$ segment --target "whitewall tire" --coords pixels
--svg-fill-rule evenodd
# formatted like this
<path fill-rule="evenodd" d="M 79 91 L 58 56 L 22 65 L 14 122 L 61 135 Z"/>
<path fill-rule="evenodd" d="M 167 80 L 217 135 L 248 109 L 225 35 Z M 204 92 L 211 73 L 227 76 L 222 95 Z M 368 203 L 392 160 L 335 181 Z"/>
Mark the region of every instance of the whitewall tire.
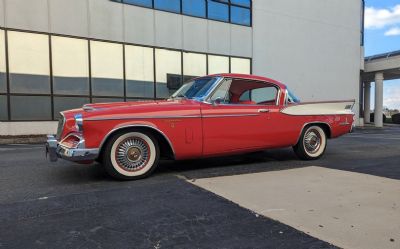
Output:
<path fill-rule="evenodd" d="M 325 132 L 320 126 L 314 125 L 310 125 L 312 126 L 305 127 L 303 130 L 299 140 L 297 144 L 293 147 L 294 151 L 299 158 L 305 160 L 315 160 L 321 157 L 324 153 L 326 149 L 327 141 L 327 137 Z"/>
<path fill-rule="evenodd" d="M 149 133 L 138 131 L 117 133 L 108 142 L 104 151 L 103 161 L 106 172 L 111 176 L 118 179 L 131 180 L 143 178 L 151 174 L 157 166 L 160 152 L 158 144 L 154 137 Z"/>

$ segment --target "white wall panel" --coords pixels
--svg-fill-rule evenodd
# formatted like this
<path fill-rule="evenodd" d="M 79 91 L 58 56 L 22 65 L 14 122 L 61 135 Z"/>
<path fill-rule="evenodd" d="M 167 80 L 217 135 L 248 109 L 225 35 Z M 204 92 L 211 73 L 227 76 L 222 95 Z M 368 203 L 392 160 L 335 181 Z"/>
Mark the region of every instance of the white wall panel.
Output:
<path fill-rule="evenodd" d="M 182 15 L 170 13 L 159 11 L 155 11 L 155 40 L 156 46 L 163 47 L 181 49 L 182 47 Z"/>
<path fill-rule="evenodd" d="M 50 28 L 52 33 L 74 35 L 74 36 L 89 37 L 88 16 L 88 0 L 51 0 L 49 2 L 50 24 L 51 22 Z"/>
<path fill-rule="evenodd" d="M 114 2 L 105 0 L 89 0 L 89 20 L 90 25 L 89 27 L 90 37 L 94 38 L 117 41 L 123 41 L 123 5 L 119 3 Z"/>
<path fill-rule="evenodd" d="M 211 53 L 224 54 L 229 55 L 229 54 L 231 50 L 231 30 L 230 28 L 231 24 L 214 21 L 208 20 L 208 40 L 209 52 Z"/>
<path fill-rule="evenodd" d="M 5 25 L 5 7 L 4 0 L 0 0 L 0 27 L 4 27 Z"/>
<path fill-rule="evenodd" d="M 154 15 L 154 10 L 145 8 L 142 8 L 130 5 L 124 5 L 124 25 L 125 41 L 130 43 L 150 45 L 154 45 L 155 43 Z"/>
<path fill-rule="evenodd" d="M 183 50 L 202 52 L 208 52 L 208 46 L 207 44 L 209 39 L 207 30 L 207 20 L 205 19 L 183 16 Z"/>
<path fill-rule="evenodd" d="M 231 50 L 230 54 L 236 56 L 248 57 L 252 57 L 252 49 L 253 41 L 252 32 L 252 28 L 243 26 L 235 25 L 231 25 Z"/>
<path fill-rule="evenodd" d="M 11 28 L 30 30 L 36 31 L 49 32 L 48 7 L 48 0 L 28 0 L 30 1 L 22 0 L 5 0 L 6 18 L 6 27 Z"/>

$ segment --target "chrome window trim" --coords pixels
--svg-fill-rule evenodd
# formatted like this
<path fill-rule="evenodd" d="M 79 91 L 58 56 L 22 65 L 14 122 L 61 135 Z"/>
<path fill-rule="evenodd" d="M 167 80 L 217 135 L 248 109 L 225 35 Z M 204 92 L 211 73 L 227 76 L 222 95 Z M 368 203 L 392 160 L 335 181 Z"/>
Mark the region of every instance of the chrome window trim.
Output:
<path fill-rule="evenodd" d="M 206 104 L 212 105 L 213 104 L 209 101 L 212 96 L 212 95 L 216 90 L 216 88 L 220 86 L 222 83 L 224 79 L 241 79 L 251 81 L 255 81 L 262 82 L 267 84 L 271 84 L 273 86 L 278 90 L 277 93 L 275 106 L 279 106 L 280 97 L 281 89 L 279 86 L 273 83 L 267 81 L 250 79 L 237 77 L 219 77 L 221 78 L 218 82 L 218 84 L 215 84 L 212 89 L 207 96 L 201 102 L 205 103 Z M 220 104 L 218 105 L 223 105 L 242 106 L 268 106 L 266 105 L 261 105 L 255 104 L 257 105 L 242 104 L 238 103 L 240 104 Z"/>
<path fill-rule="evenodd" d="M 157 132 L 161 134 L 167 141 L 170 146 L 171 149 L 174 157 L 175 159 L 176 154 L 173 145 L 170 140 L 165 134 L 164 132 L 163 132 L 159 129 L 155 127 L 150 125 L 140 124 L 135 124 L 133 125 L 127 125 L 112 129 L 111 131 L 106 134 L 103 139 L 98 148 L 99 148 L 99 151 L 102 151 L 102 149 L 105 144 L 105 143 L 110 136 L 115 132 L 122 129 L 129 128 L 138 128 L 143 127 L 152 129 Z"/>

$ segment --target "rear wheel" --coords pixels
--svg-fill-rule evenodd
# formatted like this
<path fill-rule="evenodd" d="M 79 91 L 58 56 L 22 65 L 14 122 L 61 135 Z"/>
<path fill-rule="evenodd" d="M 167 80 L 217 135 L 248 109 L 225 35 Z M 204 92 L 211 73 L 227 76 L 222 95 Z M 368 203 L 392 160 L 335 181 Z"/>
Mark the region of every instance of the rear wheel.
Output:
<path fill-rule="evenodd" d="M 326 134 L 320 126 L 313 125 L 304 128 L 297 144 L 293 147 L 294 151 L 299 158 L 305 160 L 315 160 L 319 158 L 324 154 L 326 147 L 327 143 L 327 139 Z"/>
<path fill-rule="evenodd" d="M 103 162 L 106 172 L 111 176 L 118 179 L 127 180 L 133 180 L 146 177 L 152 173 L 157 166 L 160 154 L 158 144 L 154 137 L 151 134 L 143 132 L 136 131 L 132 132 L 118 133 L 111 138 L 107 144 L 103 156 Z"/>

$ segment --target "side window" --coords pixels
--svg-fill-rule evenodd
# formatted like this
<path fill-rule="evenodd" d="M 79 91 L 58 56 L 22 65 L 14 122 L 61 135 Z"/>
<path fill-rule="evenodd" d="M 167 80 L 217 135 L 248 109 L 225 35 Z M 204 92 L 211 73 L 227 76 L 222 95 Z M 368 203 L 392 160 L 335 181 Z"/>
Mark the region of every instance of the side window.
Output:
<path fill-rule="evenodd" d="M 213 101 L 219 98 L 221 99 L 221 103 L 229 103 L 230 101 L 230 96 L 229 91 L 232 81 L 233 80 L 227 79 L 218 87 L 218 88 L 213 94 L 210 99 L 212 101 Z"/>
<path fill-rule="evenodd" d="M 240 102 L 247 101 L 251 101 L 251 97 L 250 90 L 245 91 L 240 97 L 239 100 Z"/>
<path fill-rule="evenodd" d="M 277 93 L 277 89 L 275 87 L 271 86 L 268 87 L 260 88 L 252 90 L 251 93 L 251 100 L 257 103 L 258 104 L 266 104 L 270 105 L 275 104 L 276 100 Z"/>

